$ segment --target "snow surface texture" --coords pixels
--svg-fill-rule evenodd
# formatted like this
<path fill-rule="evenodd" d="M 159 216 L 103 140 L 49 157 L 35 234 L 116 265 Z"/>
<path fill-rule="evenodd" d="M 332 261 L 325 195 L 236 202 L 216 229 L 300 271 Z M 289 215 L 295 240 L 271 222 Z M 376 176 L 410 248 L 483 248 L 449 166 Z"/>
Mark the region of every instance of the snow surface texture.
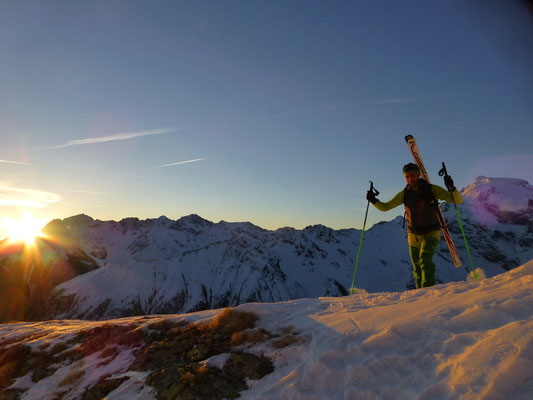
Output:
<path fill-rule="evenodd" d="M 57 265 L 72 265 L 72 260 L 76 260 L 78 276 L 59 285 L 53 294 L 57 297 L 46 309 L 48 313 L 41 317 L 99 319 L 146 314 L 180 313 L 236 305 L 248 302 L 271 302 L 308 297 L 348 295 L 353 276 L 355 258 L 362 232 L 354 229 L 334 230 L 321 225 L 310 226 L 302 230 L 287 228 L 269 231 L 249 223 L 213 223 L 193 214 L 175 221 L 164 217 L 142 221 L 135 218 L 104 222 L 82 215 L 52 222 L 47 228 L 71 246 L 66 250 L 57 245 L 48 251 L 47 259 L 58 260 Z M 521 265 L 533 258 L 533 187 L 524 180 L 480 177 L 462 191 L 465 204 L 459 207 L 475 267 L 480 268 L 490 277 Z M 369 292 L 400 291 L 413 287 L 411 262 L 402 217 L 390 221 L 378 223 L 365 233 L 355 287 Z M 441 239 L 435 257 L 437 283 L 466 280 L 470 265 L 454 207 L 443 204 L 444 213 L 464 266 L 458 269 L 453 267 L 445 242 Z M 35 285 L 29 281 L 29 292 L 36 292 Z M 375 208 L 369 212 L 380 213 Z"/>
<path fill-rule="evenodd" d="M 274 372 L 259 380 L 248 382 L 249 390 L 242 392 L 242 399 L 341 400 L 356 399 L 465 399 L 505 399 L 524 400 L 533 398 L 533 260 L 521 267 L 495 277 L 473 282 L 455 282 L 407 292 L 371 293 L 360 291 L 356 294 L 340 298 L 303 299 L 269 304 L 252 303 L 239 306 L 237 310 L 256 313 L 260 318 L 258 324 L 272 333 L 290 326 L 305 339 L 285 348 L 275 348 L 269 342 L 243 345 L 246 351 L 264 355 L 272 360 L 275 366 Z M 64 399 L 74 399 L 93 381 L 102 376 L 129 378 L 107 396 L 108 400 L 125 399 L 151 399 L 156 395 L 144 383 L 145 373 L 128 371 L 131 352 L 126 350 L 109 363 L 97 364 L 95 353 L 76 363 L 59 368 L 54 374 L 32 385 L 29 377 L 20 378 L 12 387 L 25 390 L 21 398 L 25 400 L 52 399 L 52 392 L 69 390 Z M 80 330 L 101 325 L 142 325 L 163 319 L 207 322 L 221 311 L 209 310 L 187 315 L 135 317 L 103 322 L 53 321 L 34 323 L 17 323 L 0 325 L 0 342 L 7 340 L 11 343 L 24 342 L 37 349 L 46 343 L 65 342 Z M 86 373 L 77 386 L 58 385 L 82 365 Z M 204 362 L 220 369 L 227 358 L 225 353 Z"/>

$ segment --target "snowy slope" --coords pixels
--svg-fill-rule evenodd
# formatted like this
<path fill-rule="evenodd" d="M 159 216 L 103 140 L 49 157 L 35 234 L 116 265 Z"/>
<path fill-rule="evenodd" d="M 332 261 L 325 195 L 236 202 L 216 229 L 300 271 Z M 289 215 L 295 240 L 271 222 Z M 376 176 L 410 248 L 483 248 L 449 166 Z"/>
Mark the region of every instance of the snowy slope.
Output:
<path fill-rule="evenodd" d="M 513 220 L 513 217 L 521 217 L 525 220 L 529 219 L 530 222 L 533 215 L 533 187 L 526 181 L 518 179 L 500 178 L 491 178 L 480 176 L 474 180 L 474 182 L 463 190 L 462 193 L 468 201 L 469 210 L 475 216 L 478 221 L 490 224 L 494 224 L 498 222 L 508 222 Z"/>
<path fill-rule="evenodd" d="M 483 268 L 489 276 L 493 276 L 501 271 L 501 267 L 507 270 L 521 264 L 532 257 L 531 251 L 533 247 L 533 187 L 526 181 L 519 179 L 477 177 L 473 183 L 461 191 L 464 203 L 459 208 L 469 245 L 473 249 L 474 265 Z M 454 234 L 454 240 L 459 249 L 463 263 L 468 265 L 468 259 L 454 208 L 448 204 L 444 204 L 445 215 L 451 230 Z"/>
<path fill-rule="evenodd" d="M 47 287 L 57 287 L 48 298 L 44 289 L 40 289 L 37 304 L 47 304 L 39 318 L 63 317 L 70 318 L 99 319 L 145 314 L 178 313 L 236 305 L 248 302 L 270 302 L 309 297 L 342 296 L 348 293 L 352 281 L 356 254 L 362 232 L 354 229 L 336 230 L 320 225 L 310 226 L 302 230 L 287 228 L 269 231 L 249 223 L 211 222 L 193 214 L 175 221 L 163 217 L 141 221 L 133 217 L 118 222 L 96 220 L 84 215 L 63 219 L 54 221 L 45 228 L 49 236 L 60 240 L 47 243 L 44 268 L 30 267 L 37 271 L 55 271 L 63 265 L 68 270 L 78 271 Z M 464 205 L 459 206 L 475 267 L 483 268 L 488 276 L 494 276 L 533 259 L 532 186 L 523 180 L 481 177 L 463 191 Z M 369 292 L 400 291 L 413 287 L 411 267 L 402 217 L 376 224 L 365 233 L 363 247 L 355 285 Z M 453 206 L 443 205 L 444 212 L 465 268 L 456 269 L 452 266 L 446 244 L 441 240 L 434 260 L 437 267 L 437 283 L 465 280 L 470 265 Z M 27 292 L 34 293 L 42 286 L 29 282 Z M 8 260 L 0 265 L 5 270 L 15 265 Z"/>
<path fill-rule="evenodd" d="M 233 348 L 227 353 L 215 355 L 202 362 L 211 368 L 224 368 L 230 353 L 244 351 L 263 355 L 272 360 L 275 371 L 258 380 L 248 380 L 248 389 L 241 393 L 243 399 L 466 399 L 509 399 L 524 400 L 533 398 L 533 260 L 518 268 L 482 281 L 448 283 L 414 291 L 382 293 L 359 292 L 353 295 L 337 298 L 302 299 L 268 304 L 252 303 L 239 306 L 236 310 L 256 313 L 259 317 L 258 326 L 274 334 L 289 330 L 295 339 L 286 347 L 275 347 L 272 339 L 259 343 L 246 343 Z M 34 323 L 16 323 L 0 325 L 0 355 L 17 346 L 31 346 L 36 358 L 40 351 L 68 350 L 70 345 L 86 348 L 85 357 L 72 362 L 65 361 L 39 379 L 35 371 L 11 380 L 0 387 L 0 395 L 17 392 L 24 400 L 61 398 L 68 399 L 78 398 L 99 382 L 102 391 L 102 382 L 114 383 L 104 394 L 109 399 L 155 399 L 156 391 L 145 383 L 151 371 L 134 369 L 135 355 L 146 345 L 134 333 L 165 321 L 207 322 L 219 314 L 221 310 L 211 310 L 183 315 L 134 317 L 102 322 L 72 321 L 53 321 Z M 120 352 L 111 352 L 115 357 L 105 356 L 104 348 L 88 349 L 87 343 L 73 344 L 72 338 L 82 331 L 97 328 L 128 331 L 130 340 L 121 344 Z M 30 356 L 28 363 L 35 363 Z"/>

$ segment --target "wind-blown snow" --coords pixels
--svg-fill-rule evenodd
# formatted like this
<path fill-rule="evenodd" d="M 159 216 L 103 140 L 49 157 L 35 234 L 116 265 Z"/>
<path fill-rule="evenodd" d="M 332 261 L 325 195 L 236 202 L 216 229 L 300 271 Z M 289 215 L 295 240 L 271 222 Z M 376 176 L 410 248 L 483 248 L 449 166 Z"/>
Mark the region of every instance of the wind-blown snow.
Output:
<path fill-rule="evenodd" d="M 281 349 L 275 348 L 268 342 L 245 346 L 247 351 L 265 355 L 273 360 L 275 371 L 258 381 L 249 381 L 249 390 L 242 393 L 242 399 L 396 399 L 509 399 L 524 400 L 533 398 L 533 260 L 520 267 L 495 277 L 473 282 L 455 282 L 406 292 L 372 293 L 361 291 L 347 297 L 306 299 L 267 304 L 251 303 L 238 306 L 237 310 L 256 313 L 260 317 L 259 326 L 275 333 L 289 326 L 305 340 Z M 0 340 L 29 340 L 36 348 L 48 341 L 65 341 L 81 329 L 97 326 L 103 322 L 63 321 L 51 321 L 39 323 L 0 324 Z M 151 398 L 155 395 L 145 384 L 143 373 L 127 371 L 129 353 L 127 351 L 112 362 L 100 367 L 93 362 L 94 354 L 83 360 L 87 372 L 82 386 L 105 374 L 115 377 L 130 377 L 105 398 L 109 400 Z M 210 310 L 191 314 L 168 316 L 136 317 L 104 322 L 122 325 L 143 325 L 158 319 L 209 321 L 221 310 Z M 28 389 L 21 398 L 29 400 L 50 398 L 55 386 L 73 370 L 66 367 Z M 205 361 L 220 368 L 227 355 L 223 354 Z M 12 386 L 23 389 L 30 381 L 24 376 Z"/>

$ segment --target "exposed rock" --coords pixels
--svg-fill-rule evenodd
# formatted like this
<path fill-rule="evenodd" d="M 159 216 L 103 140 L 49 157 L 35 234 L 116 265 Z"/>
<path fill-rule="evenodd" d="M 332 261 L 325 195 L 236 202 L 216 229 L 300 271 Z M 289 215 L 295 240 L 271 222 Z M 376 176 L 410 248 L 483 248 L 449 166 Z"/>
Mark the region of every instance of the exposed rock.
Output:
<path fill-rule="evenodd" d="M 274 368 L 272 362 L 264 357 L 256 356 L 256 355 L 244 352 L 232 352 L 228 360 L 225 364 L 223 370 L 226 373 L 237 378 L 244 379 L 260 379 L 266 375 L 274 371 Z"/>

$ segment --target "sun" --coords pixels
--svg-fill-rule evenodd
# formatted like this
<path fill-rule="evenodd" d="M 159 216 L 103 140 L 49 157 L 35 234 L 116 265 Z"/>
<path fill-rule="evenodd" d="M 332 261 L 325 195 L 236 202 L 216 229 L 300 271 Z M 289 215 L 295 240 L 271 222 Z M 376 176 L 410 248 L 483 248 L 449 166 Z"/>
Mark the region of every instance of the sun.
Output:
<path fill-rule="evenodd" d="M 19 219 L 3 218 L 1 224 L 11 241 L 22 241 L 29 245 L 34 244 L 36 236 L 37 237 L 43 236 L 41 230 L 46 223 L 46 220 L 35 218 L 30 213 L 26 213 L 21 215 Z"/>

